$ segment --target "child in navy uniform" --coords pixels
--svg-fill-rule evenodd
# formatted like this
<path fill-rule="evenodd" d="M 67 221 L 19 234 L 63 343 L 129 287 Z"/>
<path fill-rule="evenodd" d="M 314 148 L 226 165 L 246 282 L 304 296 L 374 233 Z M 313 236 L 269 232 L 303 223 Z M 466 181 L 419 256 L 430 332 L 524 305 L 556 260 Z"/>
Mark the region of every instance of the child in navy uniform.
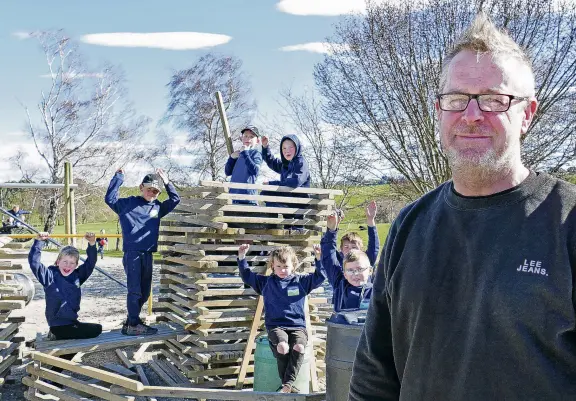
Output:
<path fill-rule="evenodd" d="M 226 176 L 231 176 L 230 182 L 237 183 L 242 183 L 255 184 L 257 179 L 262 161 L 262 155 L 260 151 L 257 147 L 259 143 L 259 132 L 257 128 L 253 126 L 249 126 L 241 130 L 241 138 L 243 146 L 242 150 L 237 150 L 230 155 L 225 166 L 225 172 Z M 228 193 L 237 194 L 257 195 L 257 191 L 253 189 L 244 189 L 230 188 Z M 233 204 L 240 204 L 257 205 L 257 201 L 247 200 L 233 200 Z"/>
<path fill-rule="evenodd" d="M 32 272 L 44 289 L 46 305 L 45 315 L 50 329 L 48 336 L 49 340 L 81 339 L 94 338 L 101 334 L 103 327 L 99 324 L 78 322 L 78 316 L 81 300 L 81 286 L 92 274 L 96 264 L 97 256 L 95 242 L 95 235 L 87 232 L 85 237 L 89 244 L 86 251 L 87 255 L 86 261 L 78 267 L 80 255 L 78 250 L 71 246 L 66 246 L 61 249 L 54 265 L 46 267 L 41 263 L 41 251 L 44 241 L 49 237 L 49 233 L 39 233 L 30 250 L 28 258 Z"/>
<path fill-rule="evenodd" d="M 300 275 L 292 274 L 298 263 L 297 255 L 290 246 L 282 246 L 271 252 L 268 262 L 268 269 L 272 269 L 272 274 L 268 276 L 252 273 L 245 258 L 250 247 L 249 243 L 239 246 L 238 257 L 238 263 L 241 277 L 244 283 L 249 285 L 264 298 L 265 318 L 265 323 L 272 352 L 277 360 L 278 370 L 282 385 L 277 391 L 285 393 L 300 391 L 293 385 L 303 361 L 308 338 L 305 320 L 305 297 L 314 289 L 320 286 L 325 279 L 322 271 L 319 254 L 316 258 L 317 262 L 314 273 Z"/>
<path fill-rule="evenodd" d="M 126 335 L 151 335 L 157 333 L 156 329 L 144 324 L 139 317 L 141 309 L 150 295 L 152 278 L 153 258 L 153 252 L 156 252 L 159 234 L 160 219 L 169 213 L 176 207 L 180 200 L 175 188 L 169 181 L 166 175 L 161 169 L 157 169 L 157 174 L 149 174 L 145 176 L 140 186 L 141 196 L 134 196 L 119 199 L 119 190 L 124 178 L 124 169 L 119 169 L 111 181 L 104 200 L 119 216 L 123 237 L 123 265 L 126 273 L 128 290 L 127 303 L 128 317 L 122 329 L 122 333 Z M 168 194 L 169 198 L 163 202 L 156 200 L 162 189 L 160 180 L 162 180 Z"/>

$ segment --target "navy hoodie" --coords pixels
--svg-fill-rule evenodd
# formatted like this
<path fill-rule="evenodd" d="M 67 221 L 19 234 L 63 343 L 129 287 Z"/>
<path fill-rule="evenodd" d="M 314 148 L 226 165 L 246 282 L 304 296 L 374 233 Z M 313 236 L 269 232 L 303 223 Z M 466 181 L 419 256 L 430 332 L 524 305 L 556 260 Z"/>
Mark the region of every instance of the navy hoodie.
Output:
<path fill-rule="evenodd" d="M 314 289 L 319 287 L 325 279 L 321 263 L 317 261 L 314 273 L 300 275 L 294 274 L 282 279 L 274 274 L 269 276 L 253 273 L 248 266 L 246 259 L 238 260 L 240 276 L 245 284 L 249 285 L 260 295 L 264 296 L 265 322 L 266 328 L 269 330 L 276 327 L 306 328 L 304 305 L 305 297 Z"/>
<path fill-rule="evenodd" d="M 63 276 L 60 272 L 58 266 L 53 266 L 45 267 L 41 262 L 41 250 L 43 241 L 35 240 L 30 250 L 28 258 L 29 264 L 33 274 L 44 288 L 46 305 L 45 314 L 48 324 L 51 327 L 75 324 L 77 322 L 81 299 L 81 291 L 80 287 L 92 274 L 96 264 L 97 256 L 96 246 L 89 245 L 86 250 L 87 258 L 85 262 L 77 268 L 68 276 Z"/>
<path fill-rule="evenodd" d="M 111 181 L 105 197 L 106 204 L 119 215 L 120 223 L 122 229 L 123 239 L 123 252 L 140 251 L 155 252 L 157 249 L 157 245 L 159 233 L 160 219 L 172 211 L 178 204 L 180 200 L 175 188 L 171 183 L 165 185 L 169 198 L 162 202 L 155 200 L 151 202 L 146 201 L 142 196 L 134 196 L 118 199 L 119 189 L 123 182 L 124 175 L 120 173 L 116 173 Z"/>
<path fill-rule="evenodd" d="M 262 155 L 260 151 L 254 148 L 240 151 L 238 159 L 236 159 L 229 157 L 225 166 L 225 172 L 226 176 L 232 176 L 230 181 L 236 183 L 245 183 L 252 184 L 256 183 L 262 161 Z M 230 188 L 228 193 L 239 194 L 257 195 L 257 191 L 253 189 L 244 189 Z M 257 205 L 257 202 L 244 200 L 234 200 L 233 203 L 240 204 L 246 204 Z"/>
<path fill-rule="evenodd" d="M 269 185 L 275 185 L 291 187 L 310 187 L 310 174 L 308 164 L 302 153 L 302 147 L 296 135 L 287 135 L 282 138 L 280 145 L 280 153 L 281 159 L 276 158 L 271 152 L 269 147 L 262 147 L 262 153 L 263 159 L 272 170 L 280 174 L 280 180 L 269 181 Z M 294 157 L 291 161 L 286 160 L 282 152 L 282 143 L 289 138 L 296 146 L 296 153 Z M 291 196 L 297 196 L 295 194 Z"/>

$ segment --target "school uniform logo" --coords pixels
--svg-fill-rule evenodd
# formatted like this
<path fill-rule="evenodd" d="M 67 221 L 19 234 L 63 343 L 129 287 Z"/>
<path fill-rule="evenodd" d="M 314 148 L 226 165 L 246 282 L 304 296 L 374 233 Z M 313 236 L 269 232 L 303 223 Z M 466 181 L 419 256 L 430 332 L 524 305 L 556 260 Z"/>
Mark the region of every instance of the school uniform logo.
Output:
<path fill-rule="evenodd" d="M 548 273 L 546 269 L 542 267 L 542 262 L 538 260 L 539 261 L 533 260 L 529 260 L 525 259 L 522 264 L 520 264 L 518 268 L 516 270 L 520 272 L 540 275 L 547 276 L 548 276 Z"/>
<path fill-rule="evenodd" d="M 78 288 L 80 288 L 80 283 L 79 279 L 76 279 L 74 283 L 74 285 Z"/>
<path fill-rule="evenodd" d="M 290 296 L 297 296 L 301 293 L 300 292 L 298 287 L 288 287 L 287 290 L 287 295 Z"/>

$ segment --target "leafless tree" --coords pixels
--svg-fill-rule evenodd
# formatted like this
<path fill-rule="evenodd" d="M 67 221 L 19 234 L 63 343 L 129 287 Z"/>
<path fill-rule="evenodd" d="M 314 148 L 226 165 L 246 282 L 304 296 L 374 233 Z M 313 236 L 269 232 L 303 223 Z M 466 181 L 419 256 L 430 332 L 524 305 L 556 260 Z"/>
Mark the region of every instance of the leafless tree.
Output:
<path fill-rule="evenodd" d="M 315 79 L 320 93 L 328 100 L 323 107 L 329 122 L 355 132 L 371 144 L 374 151 L 387 161 L 412 189 L 404 193 L 413 198 L 432 189 L 450 177 L 450 168 L 438 142 L 434 100 L 438 90 L 440 73 L 443 57 L 466 28 L 479 10 L 486 11 L 498 25 L 507 29 L 513 38 L 530 52 L 534 60 L 541 109 L 524 139 L 523 158 L 528 167 L 555 171 L 574 158 L 576 143 L 574 106 L 576 102 L 576 41 L 575 29 L 576 23 L 575 2 L 550 0 L 476 0 L 469 2 L 454 0 L 415 0 L 398 7 L 385 4 L 369 4 L 366 16 L 351 16 L 339 24 L 332 39 L 333 52 L 315 67 Z"/>
<path fill-rule="evenodd" d="M 85 61 L 74 42 L 61 31 L 34 33 L 46 58 L 48 70 L 49 88 L 42 91 L 36 114 L 24 106 L 27 116 L 28 132 L 34 142 L 35 148 L 48 171 L 48 183 L 63 183 L 64 161 L 71 161 L 75 174 L 88 183 L 94 183 L 118 166 L 134 159 L 134 145 L 143 134 L 148 122 L 147 118 L 136 116 L 126 98 L 123 74 L 114 66 L 106 65 L 94 72 L 85 66 Z M 44 227 L 44 231 L 51 231 L 54 227 L 61 204 L 61 191 L 53 190 L 48 197 Z"/>
<path fill-rule="evenodd" d="M 353 133 L 347 132 L 343 127 L 327 123 L 324 118 L 321 101 L 315 93 L 307 89 L 300 95 L 295 94 L 291 89 L 284 89 L 280 91 L 281 107 L 283 120 L 303 142 L 303 150 L 310 166 L 312 181 L 322 188 L 341 188 L 363 183 L 371 173 L 375 173 L 373 178 L 379 177 L 378 169 L 371 169 L 375 164 L 373 152 L 368 151 L 364 138 L 357 138 Z"/>
<path fill-rule="evenodd" d="M 224 103 L 231 132 L 236 133 L 240 126 L 250 122 L 251 116 L 256 107 L 255 103 L 251 98 L 251 89 L 247 78 L 242 71 L 242 62 L 238 59 L 231 56 L 216 55 L 209 53 L 200 58 L 196 64 L 190 68 L 175 72 L 168 83 L 169 93 L 169 102 L 162 123 L 171 122 L 175 128 L 185 131 L 188 135 L 188 145 L 181 148 L 181 153 L 186 153 L 194 157 L 193 171 L 201 176 L 207 176 L 214 180 L 223 179 L 223 169 L 227 155 L 225 141 L 221 122 L 217 107 L 215 93 L 219 90 L 222 94 Z"/>

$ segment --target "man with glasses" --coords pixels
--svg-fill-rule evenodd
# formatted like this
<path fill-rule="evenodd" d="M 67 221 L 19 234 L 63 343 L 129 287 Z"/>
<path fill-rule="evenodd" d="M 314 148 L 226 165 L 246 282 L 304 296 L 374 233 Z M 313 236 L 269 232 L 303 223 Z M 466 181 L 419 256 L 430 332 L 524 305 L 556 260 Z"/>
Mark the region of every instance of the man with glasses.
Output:
<path fill-rule="evenodd" d="M 150 335 L 157 333 L 157 329 L 144 324 L 139 316 L 142 307 L 149 297 L 151 290 L 153 262 L 153 252 L 157 251 L 159 233 L 160 219 L 172 211 L 180 201 L 179 195 L 163 170 L 157 169 L 156 174 L 146 174 L 140 186 L 141 196 L 132 196 L 119 199 L 119 191 L 124 179 L 124 169 L 119 169 L 112 179 L 105 197 L 106 204 L 118 214 L 123 236 L 123 264 L 127 279 L 127 308 L 128 316 L 122 328 L 122 334 L 131 336 Z M 157 199 L 163 187 L 167 190 L 168 198 L 162 202 Z"/>
<path fill-rule="evenodd" d="M 567 400 L 576 398 L 576 188 L 549 175 L 530 170 L 522 164 L 520 146 L 536 112 L 535 81 L 530 61 L 516 43 L 480 14 L 444 61 L 436 107 L 438 113 L 441 144 L 452 168 L 452 179 L 403 209 L 390 230 L 377 271 L 366 324 L 359 343 L 350 386 L 350 400 L 399 400 L 408 401 Z"/>

